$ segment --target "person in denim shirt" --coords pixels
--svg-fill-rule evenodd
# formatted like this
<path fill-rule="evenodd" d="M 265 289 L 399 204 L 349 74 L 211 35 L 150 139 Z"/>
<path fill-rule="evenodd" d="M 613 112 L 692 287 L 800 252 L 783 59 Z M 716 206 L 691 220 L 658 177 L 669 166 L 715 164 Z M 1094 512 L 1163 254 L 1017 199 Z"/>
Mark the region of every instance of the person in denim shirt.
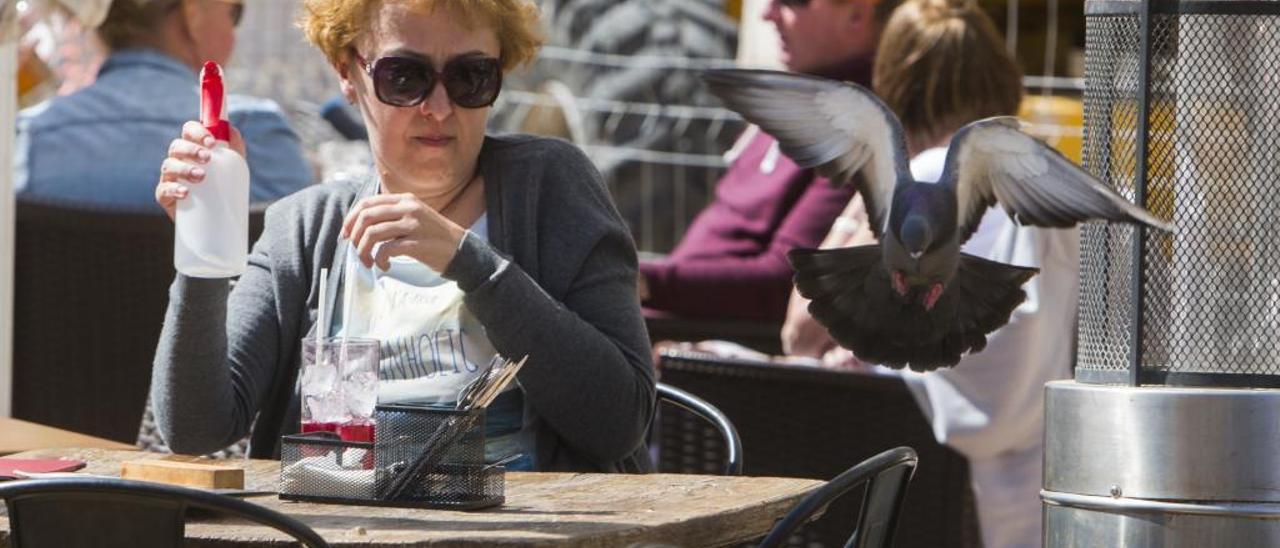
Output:
<path fill-rule="evenodd" d="M 234 30 L 244 7 L 238 0 L 116 0 L 98 33 L 112 52 L 101 67 L 95 83 L 72 94 L 55 98 L 18 114 L 15 157 L 15 188 L 20 197 L 132 209 L 155 209 L 154 184 L 177 126 L 199 114 L 198 71 L 205 59 L 225 64 L 234 46 Z M 270 202 L 311 184 L 313 171 L 304 158 L 298 138 L 274 101 L 234 95 L 228 98 L 228 119 L 242 134 L 252 153 L 247 158 L 251 174 L 251 202 Z"/>

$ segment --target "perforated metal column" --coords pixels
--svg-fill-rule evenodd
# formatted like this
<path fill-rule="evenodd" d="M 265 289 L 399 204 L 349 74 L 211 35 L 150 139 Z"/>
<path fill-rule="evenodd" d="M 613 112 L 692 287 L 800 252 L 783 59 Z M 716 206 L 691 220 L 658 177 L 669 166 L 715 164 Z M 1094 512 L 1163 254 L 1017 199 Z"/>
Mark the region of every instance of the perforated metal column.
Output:
<path fill-rule="evenodd" d="M 1212 386 L 1280 386 L 1280 172 L 1280 1 L 1238 1 L 1155 2 L 1151 5 L 1149 74 L 1143 75 L 1143 2 L 1091 1 L 1086 3 L 1085 166 L 1132 199 L 1145 181 L 1145 207 L 1178 225 L 1173 235 L 1148 229 L 1138 239 L 1129 225 L 1092 224 L 1083 229 L 1077 377 L 1080 381 Z M 1146 148 L 1140 147 L 1145 82 Z M 1145 156 L 1146 180 L 1140 182 L 1140 164 Z"/>

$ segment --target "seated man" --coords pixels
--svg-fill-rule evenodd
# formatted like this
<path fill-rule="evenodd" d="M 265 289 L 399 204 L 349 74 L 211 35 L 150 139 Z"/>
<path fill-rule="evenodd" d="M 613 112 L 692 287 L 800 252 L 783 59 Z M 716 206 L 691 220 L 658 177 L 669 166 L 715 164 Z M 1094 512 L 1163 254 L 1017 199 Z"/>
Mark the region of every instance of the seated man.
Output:
<path fill-rule="evenodd" d="M 728 154 L 732 165 L 717 186 L 715 200 L 692 222 L 683 238 L 666 259 L 640 263 L 639 292 L 645 308 L 693 317 L 782 322 L 785 314 L 792 273 L 785 254 L 794 247 L 816 247 L 852 194 L 852 189 L 835 187 L 812 171 L 801 169 L 780 152 L 776 141 L 753 127 L 748 130 Z M 764 17 L 776 26 L 783 40 L 782 61 L 789 70 L 868 84 L 881 27 L 899 0 L 811 0 L 807 2 L 770 2 Z"/>
<path fill-rule="evenodd" d="M 116 0 L 97 32 L 111 51 L 93 84 L 68 96 L 58 97 L 19 113 L 15 151 L 15 188 L 20 196 L 133 209 L 154 208 L 154 183 L 160 176 L 159 165 L 182 122 L 197 117 L 199 105 L 197 72 L 206 59 L 225 64 L 231 56 L 235 29 L 244 7 L 239 1 L 168 0 Z M 247 157 L 251 174 L 251 202 L 270 202 L 313 183 L 312 170 L 304 158 L 297 135 L 290 128 L 278 106 L 271 101 L 231 95 L 227 115 L 254 153 Z"/>

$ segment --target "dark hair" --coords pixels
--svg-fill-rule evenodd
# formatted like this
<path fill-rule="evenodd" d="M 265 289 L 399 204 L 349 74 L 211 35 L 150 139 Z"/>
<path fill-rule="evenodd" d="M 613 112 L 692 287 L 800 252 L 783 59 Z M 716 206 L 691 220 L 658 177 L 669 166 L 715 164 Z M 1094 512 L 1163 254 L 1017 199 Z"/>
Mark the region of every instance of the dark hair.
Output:
<path fill-rule="evenodd" d="M 170 11 L 179 6 L 182 0 L 113 0 L 105 20 L 97 30 L 98 35 L 110 49 L 116 50 L 154 43 L 159 28 Z"/>
<path fill-rule="evenodd" d="M 914 143 L 931 143 L 949 135 L 971 121 L 992 116 L 1016 114 L 1022 97 L 1021 71 L 1005 47 L 991 20 L 976 3 L 970 0 L 908 0 L 896 10 L 883 30 L 874 68 L 874 90 L 899 117 L 908 136 Z"/>

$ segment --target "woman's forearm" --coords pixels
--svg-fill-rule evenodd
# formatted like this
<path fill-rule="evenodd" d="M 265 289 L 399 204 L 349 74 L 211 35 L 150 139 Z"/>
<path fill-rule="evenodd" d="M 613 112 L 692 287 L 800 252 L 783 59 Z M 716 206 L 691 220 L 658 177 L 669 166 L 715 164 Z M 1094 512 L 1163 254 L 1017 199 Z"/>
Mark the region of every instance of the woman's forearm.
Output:
<path fill-rule="evenodd" d="M 511 358 L 530 357 L 518 378 L 529 402 L 565 442 L 599 462 L 619 461 L 641 445 L 654 405 L 654 379 L 649 360 L 648 343 L 634 290 L 634 269 L 625 266 L 626 244 L 621 236 L 605 237 L 588 256 L 572 289 L 561 302 L 550 295 L 517 265 L 502 258 L 481 239 L 469 234 L 447 275 L 454 276 L 467 294 L 467 306 L 485 326 L 491 341 L 499 352 Z"/>

